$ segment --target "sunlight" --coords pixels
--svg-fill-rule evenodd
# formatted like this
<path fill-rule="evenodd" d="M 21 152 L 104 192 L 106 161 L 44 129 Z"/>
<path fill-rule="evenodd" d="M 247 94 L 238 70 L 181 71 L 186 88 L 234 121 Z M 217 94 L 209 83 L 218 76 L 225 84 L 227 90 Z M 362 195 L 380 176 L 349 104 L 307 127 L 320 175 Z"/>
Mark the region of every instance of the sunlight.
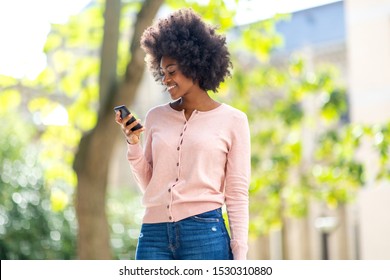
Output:
<path fill-rule="evenodd" d="M 0 1 L 0 36 L 2 43 L 0 46 L 0 74 L 12 76 L 16 78 L 24 78 L 34 79 L 46 66 L 46 57 L 43 52 L 43 47 L 50 29 L 50 23 L 65 23 L 70 15 L 75 14 L 88 4 L 91 0 L 70 0 L 66 1 L 60 0 L 38 0 L 34 1 L 26 0 L 20 0 L 18 1 Z"/>
<path fill-rule="evenodd" d="M 62 106 L 58 105 L 48 114 L 44 116 L 39 115 L 38 117 L 42 124 L 46 125 L 46 126 L 50 125 L 63 126 L 68 124 L 68 113 L 66 109 Z"/>

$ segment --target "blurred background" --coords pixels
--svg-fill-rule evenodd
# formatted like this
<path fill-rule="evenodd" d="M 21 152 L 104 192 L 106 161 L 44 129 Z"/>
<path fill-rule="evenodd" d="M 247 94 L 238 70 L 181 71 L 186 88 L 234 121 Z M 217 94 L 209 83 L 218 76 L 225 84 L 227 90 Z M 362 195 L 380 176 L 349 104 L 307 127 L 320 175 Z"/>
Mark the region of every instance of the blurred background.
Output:
<path fill-rule="evenodd" d="M 124 104 L 142 120 L 151 107 L 171 101 L 145 68 L 143 51 L 139 49 L 139 38 L 143 31 L 153 20 L 181 7 L 191 7 L 226 35 L 233 62 L 233 74 L 212 97 L 247 112 L 250 123 L 252 142 L 252 177 L 250 187 L 250 240 L 249 259 L 390 259 L 390 167 L 389 156 L 390 134 L 390 0 L 307 1 L 303 0 L 134 0 L 26 1 L 0 1 L 0 259 L 133 259 L 143 211 L 140 193 L 131 173 L 126 157 L 126 144 L 114 120 L 113 106 Z"/>

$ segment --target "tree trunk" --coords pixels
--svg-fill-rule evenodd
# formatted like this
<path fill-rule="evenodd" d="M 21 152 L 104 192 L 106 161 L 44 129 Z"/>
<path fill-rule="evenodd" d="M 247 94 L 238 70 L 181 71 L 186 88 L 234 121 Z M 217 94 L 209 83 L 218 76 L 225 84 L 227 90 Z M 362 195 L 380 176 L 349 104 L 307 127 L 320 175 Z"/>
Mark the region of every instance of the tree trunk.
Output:
<path fill-rule="evenodd" d="M 136 91 L 141 80 L 144 70 L 144 55 L 139 48 L 140 36 L 145 28 L 151 24 L 158 10 L 162 4 L 164 0 L 145 0 L 135 22 L 131 49 L 131 60 L 128 65 L 126 73 L 122 83 L 118 84 L 116 74 L 117 49 L 119 37 L 119 25 L 121 1 L 117 0 L 106 1 L 104 36 L 101 55 L 101 68 L 99 84 L 100 88 L 100 100 L 97 125 L 92 131 L 82 137 L 74 163 L 74 168 L 78 178 L 76 197 L 76 211 L 78 222 L 78 259 L 111 259 L 112 255 L 110 243 L 110 232 L 106 212 L 106 198 L 109 163 L 116 137 L 120 136 L 120 130 L 114 121 L 113 106 L 121 104 L 131 104 L 135 98 Z"/>

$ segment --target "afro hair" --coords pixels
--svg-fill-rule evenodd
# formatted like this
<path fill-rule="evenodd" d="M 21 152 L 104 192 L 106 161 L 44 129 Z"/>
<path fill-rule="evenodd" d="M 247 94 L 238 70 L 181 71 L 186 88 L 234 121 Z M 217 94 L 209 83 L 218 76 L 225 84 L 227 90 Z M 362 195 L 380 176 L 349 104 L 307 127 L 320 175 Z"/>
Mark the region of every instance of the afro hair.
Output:
<path fill-rule="evenodd" d="M 160 61 L 163 56 L 169 57 L 177 61 L 181 72 L 187 77 L 197 81 L 203 90 L 216 92 L 220 84 L 227 77 L 231 75 L 230 70 L 232 66 L 225 36 L 216 33 L 217 28 L 204 22 L 199 15 L 189 8 L 183 8 L 174 12 L 166 18 L 157 20 L 154 24 L 146 29 L 141 38 L 141 46 L 146 54 L 145 60 L 149 68 L 156 80 L 161 82 L 162 78 L 160 67 Z"/>

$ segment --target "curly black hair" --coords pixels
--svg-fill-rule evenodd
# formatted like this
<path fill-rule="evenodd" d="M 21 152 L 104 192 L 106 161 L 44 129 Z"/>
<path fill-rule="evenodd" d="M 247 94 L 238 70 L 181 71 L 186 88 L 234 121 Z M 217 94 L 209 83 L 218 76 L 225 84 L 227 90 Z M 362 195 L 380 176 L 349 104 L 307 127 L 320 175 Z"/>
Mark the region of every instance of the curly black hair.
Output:
<path fill-rule="evenodd" d="M 169 57 L 177 61 L 181 72 L 187 77 L 197 81 L 203 90 L 217 92 L 220 83 L 224 81 L 226 77 L 231 76 L 230 70 L 232 66 L 230 59 L 230 55 L 226 43 L 226 37 L 216 32 L 217 28 L 206 23 L 190 8 L 185 8 L 175 11 L 166 18 L 160 19 L 145 30 L 141 38 L 141 46 L 146 54 L 145 60 L 149 68 L 156 80 L 161 82 L 162 78 L 160 67 L 160 61 L 163 56 Z"/>

